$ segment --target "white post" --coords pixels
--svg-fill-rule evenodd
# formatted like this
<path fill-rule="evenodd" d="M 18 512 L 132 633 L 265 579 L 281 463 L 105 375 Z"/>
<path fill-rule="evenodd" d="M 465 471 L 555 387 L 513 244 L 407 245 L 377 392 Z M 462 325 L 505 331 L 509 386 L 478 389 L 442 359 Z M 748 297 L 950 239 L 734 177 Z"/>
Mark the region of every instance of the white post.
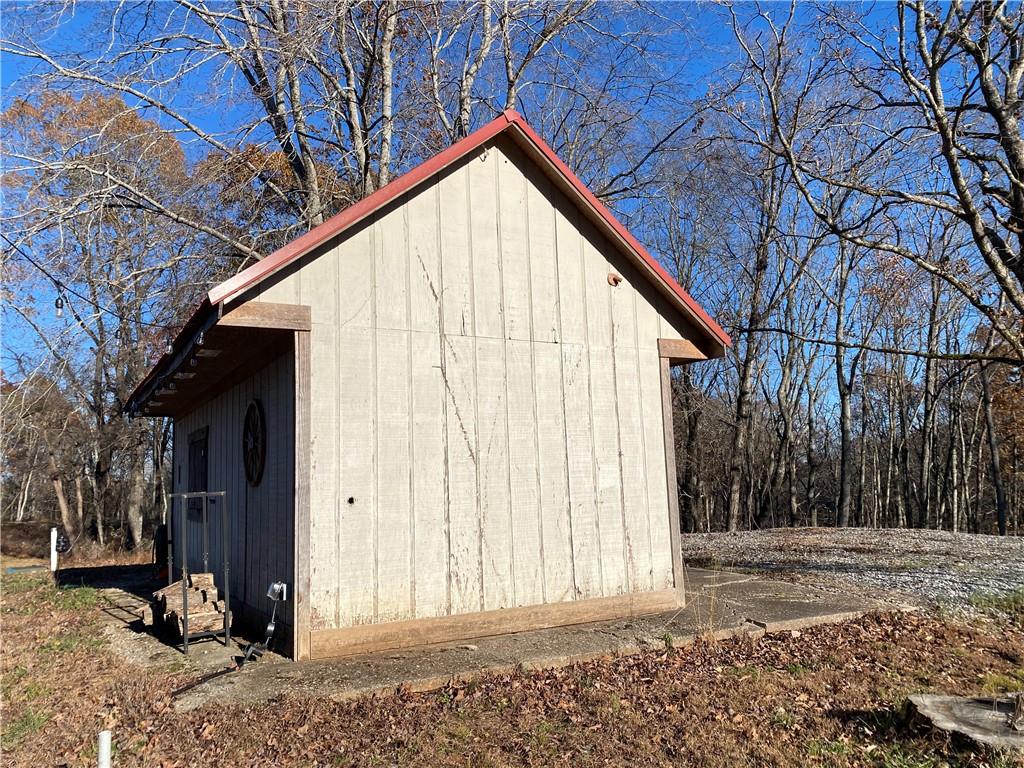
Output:
<path fill-rule="evenodd" d="M 111 768 L 111 754 L 112 748 L 111 731 L 105 730 L 99 733 L 98 750 L 98 768 Z"/>
<path fill-rule="evenodd" d="M 50 534 L 50 570 L 55 573 L 57 571 L 58 563 L 57 543 L 58 529 L 52 526 Z"/>

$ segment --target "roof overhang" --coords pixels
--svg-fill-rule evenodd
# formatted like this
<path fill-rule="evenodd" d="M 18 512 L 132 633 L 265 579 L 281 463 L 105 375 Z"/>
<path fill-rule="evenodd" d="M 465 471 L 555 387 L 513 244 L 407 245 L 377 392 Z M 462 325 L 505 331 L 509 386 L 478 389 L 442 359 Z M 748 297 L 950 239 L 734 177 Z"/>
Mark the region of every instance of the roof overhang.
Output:
<path fill-rule="evenodd" d="M 151 370 L 131 395 L 125 409 L 129 414 L 148 416 L 176 416 L 187 413 L 263 367 L 290 349 L 294 331 L 308 331 L 311 326 L 309 307 L 255 302 L 243 303 L 228 310 L 223 303 L 214 306 L 204 302 L 175 340 L 170 349 Z"/>
<path fill-rule="evenodd" d="M 179 371 L 183 359 L 190 360 L 197 341 L 219 321 L 226 306 L 244 297 L 246 292 L 326 242 L 364 221 L 384 206 L 423 184 L 500 134 L 508 136 L 539 166 L 558 189 L 574 202 L 592 224 L 625 254 L 668 302 L 690 320 L 701 334 L 701 352 L 708 358 L 721 357 L 731 342 L 730 337 L 658 262 L 612 213 L 561 160 L 519 114 L 510 110 L 450 147 L 251 266 L 211 289 L 176 339 L 170 352 L 160 359 L 132 395 L 126 407 L 129 413 L 150 413 L 142 407 L 155 390 L 156 382 L 166 382 L 169 373 Z"/>

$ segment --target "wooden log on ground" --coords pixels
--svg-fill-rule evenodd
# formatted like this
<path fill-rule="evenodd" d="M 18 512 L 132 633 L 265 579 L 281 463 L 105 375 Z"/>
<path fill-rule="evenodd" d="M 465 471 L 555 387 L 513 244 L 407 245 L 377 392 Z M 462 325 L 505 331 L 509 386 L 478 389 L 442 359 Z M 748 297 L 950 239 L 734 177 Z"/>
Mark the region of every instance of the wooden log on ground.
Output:
<path fill-rule="evenodd" d="M 219 632 L 223 630 L 224 626 L 224 613 L 217 611 L 193 615 L 190 610 L 189 617 L 189 632 L 190 636 L 196 633 L 203 632 Z M 184 635 L 184 621 L 183 616 L 176 614 L 171 614 L 173 625 L 177 628 L 179 635 Z M 230 614 L 228 614 L 228 620 L 230 623 Z"/>
<path fill-rule="evenodd" d="M 200 606 L 207 605 L 219 601 L 219 596 L 216 590 L 209 591 L 199 590 L 189 590 L 188 599 L 189 610 L 200 610 Z M 181 593 L 165 595 L 159 604 L 162 606 L 164 612 L 172 611 L 181 612 L 183 609 L 183 599 Z"/>
<path fill-rule="evenodd" d="M 211 573 L 196 573 L 189 575 L 189 585 L 194 589 L 210 589 L 214 588 L 214 575 Z"/>

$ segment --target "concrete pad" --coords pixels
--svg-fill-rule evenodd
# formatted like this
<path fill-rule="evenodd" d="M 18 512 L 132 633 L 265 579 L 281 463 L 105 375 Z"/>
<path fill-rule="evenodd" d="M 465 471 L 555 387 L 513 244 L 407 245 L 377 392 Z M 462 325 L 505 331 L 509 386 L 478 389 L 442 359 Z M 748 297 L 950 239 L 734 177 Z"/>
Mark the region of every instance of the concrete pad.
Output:
<path fill-rule="evenodd" d="M 805 586 L 759 579 L 744 582 L 727 583 L 713 590 L 719 599 L 746 619 L 760 626 L 768 632 L 797 630 L 817 624 L 839 622 L 854 618 L 869 610 L 893 609 L 893 605 L 863 597 L 826 592 Z"/>
<path fill-rule="evenodd" d="M 758 578 L 755 574 L 688 567 L 685 570 L 685 587 L 687 592 L 700 590 L 709 587 L 717 587 L 728 584 L 749 582 Z"/>
<path fill-rule="evenodd" d="M 81 583 L 95 588 L 104 599 L 103 612 L 107 619 L 102 630 L 112 651 L 129 663 L 143 663 L 171 670 L 191 669 L 204 673 L 212 673 L 234 666 L 236 658 L 242 655 L 243 638 L 232 637 L 231 644 L 225 645 L 220 637 L 190 641 L 188 656 L 182 653 L 180 644 L 172 644 L 165 639 L 154 636 L 152 629 L 144 626 L 139 611 L 149 604 L 148 596 L 162 585 L 150 576 L 149 566 L 121 566 L 95 569 L 64 569 L 58 573 L 59 583 L 67 586 Z M 276 658 L 282 662 L 287 660 L 281 657 Z"/>
<path fill-rule="evenodd" d="M 685 647 L 702 638 L 720 640 L 740 636 L 759 636 L 767 632 L 796 629 L 814 624 L 847 620 L 873 610 L 892 606 L 864 599 L 833 595 L 808 587 L 764 580 L 747 574 L 689 569 L 687 573 L 687 607 L 678 611 L 644 617 L 482 638 L 463 643 L 431 646 L 324 661 L 293 663 L 263 659 L 229 674 L 221 674 L 180 693 L 175 700 L 175 709 L 186 711 L 209 705 L 248 705 L 287 695 L 342 700 L 404 688 L 415 692 L 440 688 L 452 681 L 466 681 L 485 673 L 502 673 L 521 668 L 531 670 L 555 668 L 588 661 L 636 653 L 646 648 Z"/>

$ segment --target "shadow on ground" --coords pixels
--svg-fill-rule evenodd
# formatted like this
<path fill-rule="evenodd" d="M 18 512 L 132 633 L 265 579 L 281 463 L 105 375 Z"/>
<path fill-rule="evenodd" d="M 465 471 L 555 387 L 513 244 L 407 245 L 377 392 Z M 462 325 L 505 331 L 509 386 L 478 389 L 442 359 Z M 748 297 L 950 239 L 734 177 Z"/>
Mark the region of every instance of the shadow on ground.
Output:
<path fill-rule="evenodd" d="M 63 568 L 57 571 L 57 585 L 63 587 L 89 587 L 102 590 L 115 589 L 143 599 L 148 600 L 152 593 L 162 585 L 157 578 L 152 564 L 115 565 Z"/>
<path fill-rule="evenodd" d="M 100 592 L 104 601 L 101 610 L 107 618 L 104 632 L 116 653 L 129 661 L 177 667 L 184 665 L 202 672 L 216 671 L 235 664 L 242 651 L 245 639 L 237 635 L 233 626 L 231 643 L 226 645 L 221 637 L 190 641 L 188 657 L 184 654 L 179 637 L 172 632 L 159 632 L 143 623 L 140 610 L 148 604 L 153 592 L 166 584 L 156 576 L 152 563 L 136 564 L 61 568 L 56 575 L 57 585 L 65 588 L 88 587 Z"/>

